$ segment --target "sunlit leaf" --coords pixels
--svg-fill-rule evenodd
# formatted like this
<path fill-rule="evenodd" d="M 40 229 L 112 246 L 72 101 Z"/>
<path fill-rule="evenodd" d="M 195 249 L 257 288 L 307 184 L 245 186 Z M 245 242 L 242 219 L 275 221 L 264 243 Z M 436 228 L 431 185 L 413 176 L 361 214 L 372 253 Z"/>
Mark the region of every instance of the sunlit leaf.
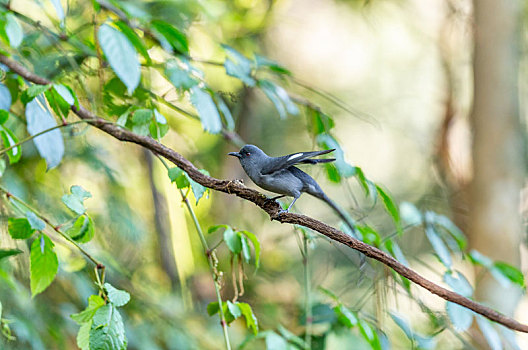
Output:
<path fill-rule="evenodd" d="M 0 130 L 0 136 L 2 139 L 4 147 L 7 148 L 16 145 L 19 141 L 12 131 L 1 125 Z M 21 145 L 14 147 L 7 152 L 9 163 L 12 164 L 18 162 L 20 159 L 22 154 L 22 150 Z"/>
<path fill-rule="evenodd" d="M 84 214 L 86 210 L 84 206 L 84 200 L 92 197 L 91 193 L 85 190 L 81 186 L 75 185 L 70 188 L 71 194 L 67 194 L 62 196 L 62 202 L 70 209 L 79 215 Z"/>
<path fill-rule="evenodd" d="M 444 265 L 449 269 L 451 269 L 452 261 L 449 250 L 445 244 L 436 232 L 431 226 L 427 226 L 425 230 L 426 235 L 432 246 L 437 256 Z"/>
<path fill-rule="evenodd" d="M 156 31 L 164 37 L 164 38 L 177 53 L 188 54 L 189 52 L 188 42 L 185 34 L 170 24 L 166 22 L 160 20 L 156 20 L 151 22 L 151 24 Z"/>
<path fill-rule="evenodd" d="M 88 299 L 88 304 L 87 308 L 80 312 L 75 314 L 69 315 L 73 320 L 80 325 L 91 320 L 95 314 L 96 311 L 101 307 L 105 305 L 105 301 L 101 297 L 97 295 L 91 295 Z"/>
<path fill-rule="evenodd" d="M 380 340 L 376 331 L 368 322 L 362 319 L 359 322 L 360 333 L 367 342 L 371 345 L 372 349 L 377 350 L 382 350 L 382 346 L 381 345 Z"/>
<path fill-rule="evenodd" d="M 58 270 L 58 259 L 56 254 L 53 249 L 54 245 L 50 239 L 42 233 L 38 238 L 34 240 L 31 246 L 30 259 L 30 283 L 32 295 L 35 296 L 45 290 L 51 283 L 53 281 Z"/>
<path fill-rule="evenodd" d="M 477 323 L 489 346 L 491 350 L 501 350 L 503 349 L 501 340 L 499 335 L 489 320 L 477 314 L 476 319 Z"/>
<path fill-rule="evenodd" d="M 8 218 L 8 231 L 11 237 L 15 239 L 26 239 L 30 237 L 36 231 L 31 226 L 30 222 L 25 218 Z"/>
<path fill-rule="evenodd" d="M 0 83 L 0 110 L 4 110 L 7 111 L 11 108 L 12 98 L 9 90 L 5 85 Z M 4 124 L 2 123 L 0 123 L 0 124 Z"/>
<path fill-rule="evenodd" d="M 117 289 L 110 284 L 105 282 L 104 287 L 108 295 L 108 299 L 109 299 L 111 303 L 118 307 L 122 306 L 128 303 L 130 299 L 130 295 L 128 292 L 121 290 Z"/>
<path fill-rule="evenodd" d="M 257 236 L 249 231 L 243 230 L 238 232 L 245 236 L 251 241 L 254 248 L 255 254 L 255 265 L 257 269 L 259 268 L 260 260 L 260 254 L 261 248 L 260 243 Z"/>
<path fill-rule="evenodd" d="M 223 235 L 224 240 L 226 243 L 230 251 L 234 254 L 239 254 L 242 250 L 242 246 L 241 237 L 239 233 L 234 231 L 231 227 L 227 227 Z"/>
<path fill-rule="evenodd" d="M 27 211 L 26 213 L 26 217 L 28 220 L 32 229 L 40 231 L 44 230 L 44 229 L 46 225 L 44 221 L 39 218 L 36 214 L 31 211 Z"/>
<path fill-rule="evenodd" d="M 93 318 L 93 325 L 89 337 L 89 343 L 90 349 L 119 350 L 125 350 L 127 346 L 127 343 L 124 326 L 120 313 L 115 306 L 111 304 L 107 304 L 97 310 Z"/>
<path fill-rule="evenodd" d="M 376 188 L 387 210 L 387 211 L 391 216 L 394 222 L 399 234 L 403 233 L 400 216 L 397 206 L 395 205 L 393 200 L 391 196 L 387 193 L 378 185 L 376 185 Z"/>
<path fill-rule="evenodd" d="M 63 8 L 60 0 L 51 0 L 52 3 L 55 9 L 55 11 L 59 20 L 59 21 L 63 22 L 63 21 L 65 17 L 64 9 Z"/>
<path fill-rule="evenodd" d="M 446 272 L 443 277 L 443 279 L 454 291 L 463 296 L 467 297 L 471 297 L 473 293 L 473 288 L 467 279 L 459 272 L 457 272 L 457 276 L 454 276 L 451 272 Z"/>
<path fill-rule="evenodd" d="M 120 21 L 113 22 L 128 39 L 132 44 L 145 59 L 148 65 L 152 64 L 152 62 L 144 42 L 136 33 L 136 32 L 125 23 Z"/>
<path fill-rule="evenodd" d="M 252 87 L 256 85 L 256 80 L 251 76 L 252 66 L 252 61 L 231 47 L 227 45 L 222 45 L 228 55 L 224 63 L 224 65 L 227 75 L 229 75 L 237 78 L 247 85 Z"/>
<path fill-rule="evenodd" d="M 358 319 L 356 315 L 346 307 L 344 305 L 340 304 L 333 309 L 336 314 L 338 321 L 342 324 L 348 328 L 352 328 L 356 326 L 358 323 Z"/>
<path fill-rule="evenodd" d="M 213 134 L 219 133 L 222 129 L 222 124 L 220 115 L 216 106 L 210 94 L 197 86 L 191 87 L 191 101 L 197 110 L 204 129 L 206 131 Z"/>
<path fill-rule="evenodd" d="M 61 161 L 64 154 L 64 143 L 62 135 L 59 129 L 54 129 L 34 138 L 33 141 L 39 153 L 46 161 L 48 170 L 58 166 Z M 30 135 L 34 135 L 58 125 L 55 120 L 51 115 L 45 103 L 44 99 L 41 95 L 27 103 L 25 112 L 27 123 L 27 130 Z"/>
<path fill-rule="evenodd" d="M 252 330 L 252 332 L 256 335 L 258 332 L 258 322 L 256 317 L 254 314 L 250 305 L 246 303 L 240 302 L 239 301 L 236 305 L 238 306 L 240 310 L 246 321 L 246 324 L 247 328 Z"/>
<path fill-rule="evenodd" d="M 22 28 L 19 23 L 15 15 L 11 13 L 7 13 L 5 17 L 6 21 L 4 29 L 7 36 L 9 40 L 11 47 L 16 48 L 21 44 L 24 37 L 24 34 Z"/>
<path fill-rule="evenodd" d="M 94 225 L 92 219 L 87 215 L 80 215 L 76 220 L 72 227 L 69 228 L 66 232 L 72 239 L 78 242 L 83 243 L 87 243 L 93 238 L 94 234 Z"/>
<path fill-rule="evenodd" d="M 423 221 L 423 216 L 421 212 L 411 203 L 407 202 L 402 202 L 399 207 L 400 211 L 400 215 L 402 219 L 406 224 L 415 226 L 416 225 L 420 225 Z"/>
<path fill-rule="evenodd" d="M 472 311 L 464 307 L 452 302 L 447 302 L 446 306 L 446 310 L 448 315 L 456 330 L 460 332 L 464 332 L 469 329 L 473 321 L 473 315 L 474 315 Z"/>
<path fill-rule="evenodd" d="M 493 269 L 498 271 L 509 280 L 515 284 L 519 285 L 519 286 L 524 288 L 525 286 L 524 276 L 522 272 L 517 268 L 511 265 L 504 262 L 495 262 L 493 265 Z"/>
<path fill-rule="evenodd" d="M 103 24 L 98 31 L 98 39 L 101 47 L 109 63 L 113 70 L 119 78 L 126 86 L 129 94 L 132 94 L 140 82 L 140 65 L 137 57 L 137 53 L 134 47 L 123 33 L 107 24 Z"/>

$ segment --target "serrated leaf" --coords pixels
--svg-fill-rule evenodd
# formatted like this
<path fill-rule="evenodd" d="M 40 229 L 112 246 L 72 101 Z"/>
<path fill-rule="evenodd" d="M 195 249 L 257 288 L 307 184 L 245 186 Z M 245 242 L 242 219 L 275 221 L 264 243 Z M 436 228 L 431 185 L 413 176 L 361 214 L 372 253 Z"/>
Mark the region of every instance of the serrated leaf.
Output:
<path fill-rule="evenodd" d="M 48 170 L 58 166 L 64 154 L 64 144 L 62 135 L 59 129 L 54 129 L 34 138 L 33 141 L 39 153 L 46 161 Z M 41 96 L 39 96 L 27 103 L 25 112 L 27 123 L 27 131 L 32 136 L 46 130 L 58 126 L 45 104 L 45 99 Z"/>
<path fill-rule="evenodd" d="M 456 292 L 461 295 L 465 297 L 471 297 L 473 293 L 473 288 L 467 279 L 459 272 L 457 272 L 457 276 L 454 276 L 452 273 L 446 272 L 443 277 L 444 281 Z"/>
<path fill-rule="evenodd" d="M 9 41 L 11 47 L 16 48 L 21 44 L 23 39 L 24 35 L 22 28 L 19 23 L 16 17 L 11 13 L 7 13 L 5 17 L 6 21 L 4 29 Z"/>
<path fill-rule="evenodd" d="M 238 254 L 240 253 L 242 249 L 242 245 L 241 238 L 239 233 L 234 231 L 231 227 L 227 227 L 225 231 L 223 236 L 226 243 L 230 251 L 234 254 Z"/>
<path fill-rule="evenodd" d="M 126 86 L 129 94 L 132 94 L 139 84 L 140 80 L 140 65 L 137 57 L 137 53 L 134 47 L 123 33 L 112 27 L 104 23 L 98 30 L 98 39 L 101 47 L 109 63 L 113 70 L 119 78 Z"/>
<path fill-rule="evenodd" d="M 0 249 L 0 260 L 1 260 L 8 257 L 17 255 L 21 253 L 22 253 L 22 251 L 18 249 Z"/>
<path fill-rule="evenodd" d="M 437 256 L 444 266 L 451 270 L 452 261 L 449 250 L 445 244 L 436 232 L 432 226 L 427 226 L 425 230 L 426 235 L 432 246 Z"/>
<path fill-rule="evenodd" d="M 30 259 L 30 283 L 32 295 L 33 297 L 46 289 L 51 283 L 53 281 L 58 270 L 58 259 L 56 254 L 53 249 L 54 245 L 50 239 L 42 233 L 38 238 L 34 240 L 31 246 Z"/>
<path fill-rule="evenodd" d="M 191 102 L 194 106 L 198 112 L 203 127 L 205 131 L 214 134 L 219 133 L 222 129 L 222 124 L 220 115 L 216 106 L 210 94 L 197 86 L 193 86 L 191 89 Z"/>
<path fill-rule="evenodd" d="M 143 56 L 147 63 L 147 65 L 151 65 L 152 63 L 151 59 L 148 52 L 144 42 L 136 33 L 136 32 L 125 23 L 121 21 L 113 22 L 128 39 L 141 55 Z"/>
<path fill-rule="evenodd" d="M 8 231 L 11 237 L 15 239 L 26 239 L 30 237 L 35 231 L 31 226 L 30 222 L 25 218 L 8 218 Z"/>
<path fill-rule="evenodd" d="M 15 145 L 20 142 L 11 130 L 6 128 L 2 126 L 0 130 L 0 136 L 2 139 L 5 148 L 7 148 Z M 20 159 L 22 154 L 22 150 L 21 145 L 14 147 L 7 152 L 10 164 L 17 163 Z"/>
<path fill-rule="evenodd" d="M 31 211 L 27 211 L 26 213 L 26 217 L 28 220 L 32 229 L 40 231 L 44 230 L 46 226 L 45 222 L 39 218 L 36 214 Z"/>
<path fill-rule="evenodd" d="M 0 110 L 4 110 L 7 111 L 11 108 L 12 98 L 9 90 L 5 85 L 0 83 Z M 0 123 L 0 124 L 4 124 L 2 123 Z"/>
<path fill-rule="evenodd" d="M 260 264 L 260 256 L 261 248 L 260 243 L 257 236 L 251 232 L 244 230 L 238 232 L 240 232 L 240 233 L 249 239 L 252 243 L 255 253 L 255 263 L 256 269 L 258 269 Z"/>
<path fill-rule="evenodd" d="M 36 84 L 28 87 L 27 89 L 23 91 L 21 96 L 20 98 L 24 105 L 33 100 L 34 98 L 48 90 L 51 86 L 50 84 L 46 85 L 36 85 Z"/>
<path fill-rule="evenodd" d="M 93 238 L 94 234 L 94 225 L 92 219 L 87 215 L 82 215 L 77 218 L 75 222 L 66 232 L 73 240 L 82 243 L 87 243 Z"/>
<path fill-rule="evenodd" d="M 108 297 L 111 303 L 118 307 L 122 306 L 128 303 L 130 299 L 130 295 L 128 292 L 121 290 L 117 289 L 110 284 L 105 282 L 104 287 L 108 294 Z"/>
<path fill-rule="evenodd" d="M 163 36 L 173 50 L 174 49 L 177 53 L 188 54 L 189 52 L 188 42 L 185 34 L 170 24 L 166 22 L 160 20 L 156 20 L 151 22 L 151 24 L 157 32 Z"/>
<path fill-rule="evenodd" d="M 473 321 L 473 312 L 466 308 L 455 303 L 447 302 L 446 306 L 446 310 L 448 315 L 456 330 L 460 332 L 464 332 L 469 329 Z"/>
<path fill-rule="evenodd" d="M 490 321 L 485 318 L 481 316 L 476 316 L 476 320 L 478 325 L 488 344 L 491 350 L 503 350 L 502 343 L 500 337 L 498 333 L 495 329 Z"/>
<path fill-rule="evenodd" d="M 88 306 L 82 311 L 78 313 L 70 315 L 73 320 L 80 325 L 87 322 L 91 321 L 97 310 L 101 307 L 105 305 L 104 300 L 100 296 L 96 295 L 91 295 L 88 299 Z"/>
<path fill-rule="evenodd" d="M 239 308 L 242 314 L 246 320 L 246 326 L 247 328 L 252 330 L 253 334 L 258 334 L 258 322 L 256 317 L 254 314 L 250 305 L 246 303 L 242 303 L 240 302 L 236 304 Z"/>
<path fill-rule="evenodd" d="M 89 339 L 89 343 L 90 349 L 113 350 L 125 350 L 127 345 L 124 326 L 120 313 L 111 303 L 99 308 L 93 318 L 93 326 L 90 332 Z"/>
<path fill-rule="evenodd" d="M 187 90 L 194 86 L 198 84 L 199 81 L 191 75 L 191 70 L 186 70 L 175 61 L 174 60 L 167 63 L 165 74 L 168 79 L 176 88 L 180 89 Z"/>
<path fill-rule="evenodd" d="M 84 206 L 84 200 L 92 197 L 91 193 L 85 190 L 81 186 L 75 185 L 70 188 L 71 194 L 67 194 L 62 196 L 62 202 L 70 209 L 79 215 L 84 214 L 86 210 Z"/>

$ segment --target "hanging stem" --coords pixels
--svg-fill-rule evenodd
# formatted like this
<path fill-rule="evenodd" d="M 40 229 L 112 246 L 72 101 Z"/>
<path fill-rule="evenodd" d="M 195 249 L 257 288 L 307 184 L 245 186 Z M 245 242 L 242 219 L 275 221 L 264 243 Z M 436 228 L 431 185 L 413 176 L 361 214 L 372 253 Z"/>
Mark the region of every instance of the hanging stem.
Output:
<path fill-rule="evenodd" d="M 220 321 L 223 331 L 224 338 L 226 347 L 227 350 L 231 350 L 231 348 L 225 315 L 223 309 L 223 305 L 221 296 L 220 291 L 220 287 L 213 257 L 214 251 L 210 250 L 204 234 L 200 224 L 188 199 L 188 196 L 179 188 L 180 195 L 192 219 L 201 242 L 205 252 L 213 280 L 217 299 L 219 305 L 219 309 Z M 158 157 L 168 171 L 169 167 L 163 158 Z"/>

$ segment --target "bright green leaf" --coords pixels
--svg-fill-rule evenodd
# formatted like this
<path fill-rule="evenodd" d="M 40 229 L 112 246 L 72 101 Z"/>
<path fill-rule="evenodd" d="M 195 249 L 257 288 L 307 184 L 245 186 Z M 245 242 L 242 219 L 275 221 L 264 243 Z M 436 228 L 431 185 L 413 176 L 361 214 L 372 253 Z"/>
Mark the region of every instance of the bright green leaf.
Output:
<path fill-rule="evenodd" d="M 260 260 L 260 256 L 261 248 L 260 243 L 257 236 L 249 231 L 243 230 L 238 232 L 245 236 L 252 242 L 252 243 L 255 253 L 255 265 L 257 269 L 259 268 Z"/>
<path fill-rule="evenodd" d="M 112 304 L 107 304 L 97 310 L 93 318 L 93 325 L 89 337 L 89 343 L 90 349 L 113 350 L 125 350 L 127 346 L 127 343 L 124 326 L 120 313 Z"/>
<path fill-rule="evenodd" d="M 146 61 L 148 66 L 152 64 L 152 62 L 148 52 L 144 42 L 136 33 L 136 32 L 125 23 L 120 21 L 113 22 L 127 38 L 138 51 L 142 55 Z"/>
<path fill-rule="evenodd" d="M 48 84 L 49 85 L 37 85 L 35 84 L 30 86 L 25 90 L 24 90 L 20 98 L 24 105 L 28 105 L 26 104 L 34 99 L 34 98 L 48 90 L 52 85 Z"/>
<path fill-rule="evenodd" d="M 38 238 L 34 240 L 31 246 L 30 259 L 30 281 L 32 296 L 34 296 L 45 290 L 51 283 L 53 281 L 58 270 L 58 259 L 56 254 L 53 249 L 54 245 L 50 239 L 42 233 Z"/>
<path fill-rule="evenodd" d="M 387 210 L 387 211 L 391 216 L 400 235 L 401 234 L 403 233 L 401 223 L 400 215 L 398 209 L 394 203 L 392 197 L 387 194 L 379 185 L 376 185 L 376 188 Z"/>
<path fill-rule="evenodd" d="M 334 307 L 334 311 L 336 315 L 339 322 L 348 328 L 352 328 L 358 324 L 358 319 L 356 315 L 346 307 L 344 305 L 340 304 L 338 306 Z"/>
<path fill-rule="evenodd" d="M 510 281 L 524 288 L 525 287 L 525 283 L 523 274 L 520 270 L 513 266 L 504 262 L 496 262 L 493 264 L 493 268 L 497 270 Z"/>
<path fill-rule="evenodd" d="M 160 20 L 156 20 L 151 22 L 151 24 L 156 31 L 163 36 L 173 50 L 174 49 L 177 53 L 188 54 L 189 52 L 188 42 L 185 34 L 180 31 L 169 23 Z"/>
<path fill-rule="evenodd" d="M 83 243 L 87 243 L 93 238 L 94 234 L 94 225 L 92 219 L 87 215 L 82 215 L 77 218 L 75 222 L 66 232 L 72 239 L 78 242 Z"/>
<path fill-rule="evenodd" d="M 88 306 L 82 311 L 78 313 L 70 315 L 73 320 L 80 325 L 87 322 L 91 321 L 97 310 L 101 307 L 105 305 L 104 300 L 100 296 L 96 295 L 91 295 L 88 299 Z"/>
<path fill-rule="evenodd" d="M 238 306 L 238 303 L 233 304 L 232 302 L 228 300 L 227 303 L 227 308 L 233 317 L 235 319 L 236 319 L 242 315 L 241 311 Z"/>
<path fill-rule="evenodd" d="M 26 239 L 30 237 L 36 231 L 31 226 L 30 222 L 25 218 L 8 218 L 8 231 L 11 237 L 15 239 Z"/>
<path fill-rule="evenodd" d="M 0 130 L 0 136 L 2 139 L 5 148 L 11 147 L 19 142 L 18 138 L 14 134 L 11 130 L 6 128 L 2 126 Z M 10 164 L 17 163 L 20 159 L 22 154 L 22 150 L 20 145 L 15 147 L 14 147 L 7 152 Z"/>
<path fill-rule="evenodd" d="M 246 324 L 247 328 L 252 330 L 252 332 L 256 335 L 258 332 L 258 322 L 256 317 L 254 314 L 250 305 L 246 303 L 240 303 L 240 302 L 236 304 L 239 308 L 242 314 L 245 318 L 246 320 Z"/>
<path fill-rule="evenodd" d="M 226 243 L 230 251 L 234 254 L 238 254 L 242 251 L 242 246 L 241 237 L 239 233 L 234 231 L 231 227 L 227 227 L 225 231 L 224 232 L 224 240 Z"/>

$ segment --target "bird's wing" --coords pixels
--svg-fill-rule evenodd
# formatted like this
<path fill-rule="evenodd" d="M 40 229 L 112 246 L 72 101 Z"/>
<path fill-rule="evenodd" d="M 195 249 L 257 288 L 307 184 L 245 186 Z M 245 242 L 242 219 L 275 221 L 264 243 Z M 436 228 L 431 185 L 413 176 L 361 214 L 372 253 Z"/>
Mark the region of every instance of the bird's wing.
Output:
<path fill-rule="evenodd" d="M 262 168 L 261 173 L 264 175 L 270 174 L 287 168 L 295 164 L 300 163 L 314 164 L 319 163 L 326 163 L 334 161 L 336 159 L 310 159 L 310 158 L 321 155 L 329 153 L 336 149 L 332 149 L 330 150 L 317 151 L 307 152 L 300 152 L 280 157 L 271 158 L 269 162 Z"/>

